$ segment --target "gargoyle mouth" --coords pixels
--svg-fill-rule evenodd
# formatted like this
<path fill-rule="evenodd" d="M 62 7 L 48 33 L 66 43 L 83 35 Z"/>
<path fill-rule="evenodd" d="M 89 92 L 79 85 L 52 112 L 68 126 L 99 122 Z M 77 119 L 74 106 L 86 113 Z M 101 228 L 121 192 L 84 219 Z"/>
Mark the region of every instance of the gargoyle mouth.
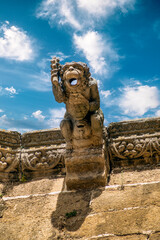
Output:
<path fill-rule="evenodd" d="M 69 82 L 71 86 L 73 86 L 77 85 L 78 81 L 76 78 L 73 78 L 69 79 Z"/>

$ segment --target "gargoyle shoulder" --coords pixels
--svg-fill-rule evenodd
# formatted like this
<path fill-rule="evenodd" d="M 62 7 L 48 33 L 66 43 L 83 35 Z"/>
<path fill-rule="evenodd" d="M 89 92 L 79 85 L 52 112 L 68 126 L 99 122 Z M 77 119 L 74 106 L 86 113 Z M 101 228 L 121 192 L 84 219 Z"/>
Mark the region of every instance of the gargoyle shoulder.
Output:
<path fill-rule="evenodd" d="M 97 86 L 97 82 L 94 78 L 90 77 L 89 80 L 89 85 L 90 87 L 94 85 Z"/>

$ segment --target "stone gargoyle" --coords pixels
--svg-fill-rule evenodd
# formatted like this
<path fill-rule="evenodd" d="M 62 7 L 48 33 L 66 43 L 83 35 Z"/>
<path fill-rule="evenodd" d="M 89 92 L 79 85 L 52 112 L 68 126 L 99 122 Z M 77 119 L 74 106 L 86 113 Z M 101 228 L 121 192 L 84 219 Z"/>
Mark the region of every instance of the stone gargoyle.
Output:
<path fill-rule="evenodd" d="M 60 126 L 62 134 L 66 141 L 66 148 L 69 149 L 83 147 L 95 146 L 102 145 L 103 137 L 103 122 L 104 118 L 102 110 L 100 108 L 100 101 L 97 83 L 97 81 L 91 77 L 89 69 L 85 63 L 79 62 L 74 62 L 66 63 L 62 66 L 59 62 L 59 59 L 53 58 L 51 61 L 51 80 L 53 89 L 53 93 L 56 101 L 60 103 L 63 102 L 66 104 L 66 112 L 64 118 L 61 122 Z"/>

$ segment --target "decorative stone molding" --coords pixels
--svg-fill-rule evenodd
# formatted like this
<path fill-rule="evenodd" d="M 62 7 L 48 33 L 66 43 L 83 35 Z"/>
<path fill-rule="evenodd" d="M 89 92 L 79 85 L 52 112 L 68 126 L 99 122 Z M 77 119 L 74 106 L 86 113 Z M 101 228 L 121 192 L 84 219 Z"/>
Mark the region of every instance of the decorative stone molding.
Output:
<path fill-rule="evenodd" d="M 0 148 L 0 171 L 11 172 L 11 171 L 15 171 L 18 164 L 19 160 L 20 153 L 18 153 L 9 149 Z"/>
<path fill-rule="evenodd" d="M 54 144 L 58 145 L 64 143 L 66 143 L 65 142 L 60 130 L 59 129 L 55 129 L 53 130 L 47 130 L 35 131 L 22 134 L 22 146 L 25 148 L 40 146 L 49 146 Z"/>
<path fill-rule="evenodd" d="M 21 141 L 21 134 L 17 132 L 13 131 L 0 130 L 0 147 L 4 148 L 9 147 L 13 148 L 11 149 L 15 149 L 19 147 L 20 147 Z"/>
<path fill-rule="evenodd" d="M 0 180 L 2 179 L 7 180 L 8 178 L 13 179 L 15 178 L 15 174 L 17 177 L 18 172 L 20 157 L 20 152 L 18 151 L 13 150 L 10 148 L 0 148 Z"/>
<path fill-rule="evenodd" d="M 109 173 L 109 161 L 112 165 L 112 168 L 116 169 L 123 168 L 130 168 L 138 166 L 151 165 L 160 165 L 160 118 L 153 118 L 149 119 L 144 119 L 114 123 L 110 124 L 107 129 L 108 133 L 104 138 L 107 139 L 107 154 L 106 152 L 106 148 L 99 149 L 98 147 L 90 148 L 76 148 L 72 151 L 65 152 L 65 141 L 59 129 L 55 129 L 31 132 L 22 134 L 15 132 L 0 130 L 0 181 L 11 180 L 19 180 L 24 173 L 27 179 L 38 177 L 51 176 L 57 176 L 65 173 L 66 167 L 68 171 L 72 171 L 73 168 L 75 172 L 81 169 L 82 179 L 85 174 L 83 170 L 83 159 L 86 158 L 86 164 L 92 160 L 94 167 L 94 171 L 98 171 L 98 169 L 95 162 L 100 158 L 107 159 L 106 163 L 107 173 Z M 103 161 L 98 164 L 102 165 Z M 64 157 L 66 158 L 64 164 Z"/>
<path fill-rule="evenodd" d="M 127 121 L 116 123 L 110 124 L 108 128 L 109 142 L 108 148 L 109 152 L 110 160 L 112 163 L 113 167 L 127 167 L 148 164 L 159 164 L 160 160 L 160 118 L 154 118 L 150 119 L 143 119 L 131 121 Z"/>
<path fill-rule="evenodd" d="M 27 178 L 42 177 L 50 175 L 61 174 L 64 172 L 64 167 L 63 150 L 65 146 L 63 137 L 62 136 L 60 130 L 56 129 L 54 130 L 47 130 L 37 131 L 21 134 L 17 132 L 6 131 L 4 130 L 0 131 L 0 181 L 13 180 L 17 180 L 24 176 Z"/>
<path fill-rule="evenodd" d="M 19 168 L 20 156 L 20 150 L 21 138 L 21 134 L 17 132 L 13 131 L 10 131 L 0 130 L 0 180 L 7 181 L 5 180 L 12 179 L 17 179 L 18 177 Z"/>
<path fill-rule="evenodd" d="M 63 171 L 64 173 L 64 151 L 63 147 L 58 147 L 52 146 L 50 147 L 42 147 L 26 149 L 23 149 L 21 155 L 22 172 L 28 177 L 41 177 L 46 175 L 50 175 L 56 172 L 58 173 Z"/>

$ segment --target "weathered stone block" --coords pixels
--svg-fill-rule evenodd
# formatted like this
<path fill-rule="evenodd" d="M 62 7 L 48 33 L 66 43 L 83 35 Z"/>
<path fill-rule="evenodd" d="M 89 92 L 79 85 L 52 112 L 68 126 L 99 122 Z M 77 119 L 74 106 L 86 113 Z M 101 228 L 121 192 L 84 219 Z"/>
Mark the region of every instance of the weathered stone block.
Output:
<path fill-rule="evenodd" d="M 107 183 L 107 174 L 109 173 L 109 169 L 107 169 L 106 158 L 105 153 L 105 149 L 100 146 L 101 147 L 93 148 L 94 147 L 87 148 L 83 148 L 75 149 L 72 151 L 67 151 L 65 156 L 66 176 L 66 181 L 67 189 L 77 189 L 94 188 L 98 186 L 105 186 Z"/>

